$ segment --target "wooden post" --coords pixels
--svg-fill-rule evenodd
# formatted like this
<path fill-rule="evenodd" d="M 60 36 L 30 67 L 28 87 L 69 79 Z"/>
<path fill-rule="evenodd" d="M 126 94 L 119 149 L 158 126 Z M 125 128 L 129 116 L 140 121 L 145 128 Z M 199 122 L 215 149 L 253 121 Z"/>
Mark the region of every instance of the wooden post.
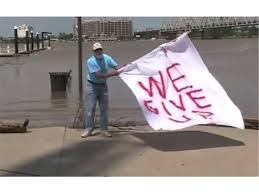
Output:
<path fill-rule="evenodd" d="M 48 36 L 48 47 L 51 47 L 50 43 L 51 39 L 51 37 L 49 33 Z"/>
<path fill-rule="evenodd" d="M 34 48 L 34 42 L 33 31 L 31 31 L 31 49 L 33 52 Z"/>
<path fill-rule="evenodd" d="M 43 31 L 41 35 L 42 39 L 41 42 L 42 40 L 42 48 L 44 48 L 44 34 Z"/>
<path fill-rule="evenodd" d="M 26 51 L 29 52 L 29 32 L 30 31 L 26 30 Z"/>
<path fill-rule="evenodd" d="M 14 29 L 14 38 L 15 50 L 15 54 L 18 54 L 19 50 L 18 52 L 18 37 L 17 26 L 15 26 Z"/>
<path fill-rule="evenodd" d="M 39 33 L 37 31 L 36 36 L 36 38 L 37 50 L 39 50 Z"/>

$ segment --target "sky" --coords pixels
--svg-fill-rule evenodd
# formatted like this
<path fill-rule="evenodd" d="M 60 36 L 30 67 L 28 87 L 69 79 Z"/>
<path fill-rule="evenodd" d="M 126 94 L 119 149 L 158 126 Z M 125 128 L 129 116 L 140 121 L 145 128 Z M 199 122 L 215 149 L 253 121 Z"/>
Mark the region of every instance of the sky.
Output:
<path fill-rule="evenodd" d="M 23 24 L 27 24 L 32 26 L 34 30 L 34 32 L 38 32 L 47 31 L 54 33 L 52 34 L 57 34 L 61 32 L 72 33 L 73 31 L 73 23 L 75 19 L 74 17 L 0 17 L 0 36 L 6 37 L 9 36 L 13 36 L 13 28 L 14 26 L 18 26 Z M 134 31 L 145 30 L 143 29 L 150 28 L 159 28 L 163 22 L 167 22 L 173 19 L 169 17 L 134 17 L 132 18 L 133 22 L 133 27 Z"/>

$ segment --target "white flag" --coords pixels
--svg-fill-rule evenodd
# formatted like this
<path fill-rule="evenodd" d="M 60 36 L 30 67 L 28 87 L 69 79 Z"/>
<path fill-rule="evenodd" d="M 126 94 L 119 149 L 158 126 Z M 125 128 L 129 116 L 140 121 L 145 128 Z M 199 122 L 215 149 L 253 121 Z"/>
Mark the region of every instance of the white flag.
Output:
<path fill-rule="evenodd" d="M 233 126 L 233 127 L 244 128 L 244 122 L 240 111 L 230 99 L 222 87 L 215 78 L 211 75 L 196 49 L 186 33 L 184 33 L 174 41 L 167 43 L 161 45 L 153 51 L 122 68 L 120 76 L 122 79 L 130 88 L 135 95 L 140 105 L 148 123 L 153 129 L 157 130 L 161 129 L 170 130 L 180 129 L 186 127 L 199 124 L 206 124 L 210 123 Z"/>

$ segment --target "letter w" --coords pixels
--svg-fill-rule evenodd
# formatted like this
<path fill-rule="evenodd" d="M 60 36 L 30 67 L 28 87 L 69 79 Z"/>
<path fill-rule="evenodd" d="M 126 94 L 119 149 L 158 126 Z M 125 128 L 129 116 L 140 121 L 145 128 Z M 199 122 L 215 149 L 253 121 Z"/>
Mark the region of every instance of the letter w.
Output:
<path fill-rule="evenodd" d="M 163 76 L 160 70 L 159 72 L 160 78 L 160 82 L 156 80 L 152 77 L 150 77 L 148 78 L 149 84 L 149 88 L 145 87 L 142 82 L 138 82 L 139 86 L 145 91 L 149 94 L 150 97 L 153 97 L 153 86 L 155 85 L 158 91 L 160 96 L 165 99 L 166 97 L 166 93 L 164 81 Z"/>

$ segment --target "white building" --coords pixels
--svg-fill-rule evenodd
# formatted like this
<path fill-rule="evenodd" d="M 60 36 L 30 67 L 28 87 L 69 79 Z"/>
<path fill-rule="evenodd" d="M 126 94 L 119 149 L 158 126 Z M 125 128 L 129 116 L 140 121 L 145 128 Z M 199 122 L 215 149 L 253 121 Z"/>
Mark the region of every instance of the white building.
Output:
<path fill-rule="evenodd" d="M 24 24 L 22 25 L 17 27 L 18 36 L 19 38 L 23 38 L 26 37 L 26 32 L 28 29 L 29 33 L 29 37 L 32 30 L 33 30 L 32 26 Z"/>
<path fill-rule="evenodd" d="M 103 38 L 107 39 L 112 38 L 118 38 L 131 39 L 133 36 L 133 23 L 131 18 L 127 18 L 124 17 L 120 18 L 107 18 L 91 19 L 87 19 L 83 21 L 82 22 L 82 35 L 87 37 L 88 38 Z M 77 31 L 76 27 L 77 23 L 75 23 L 74 26 L 74 37 L 78 36 L 77 35 Z"/>

